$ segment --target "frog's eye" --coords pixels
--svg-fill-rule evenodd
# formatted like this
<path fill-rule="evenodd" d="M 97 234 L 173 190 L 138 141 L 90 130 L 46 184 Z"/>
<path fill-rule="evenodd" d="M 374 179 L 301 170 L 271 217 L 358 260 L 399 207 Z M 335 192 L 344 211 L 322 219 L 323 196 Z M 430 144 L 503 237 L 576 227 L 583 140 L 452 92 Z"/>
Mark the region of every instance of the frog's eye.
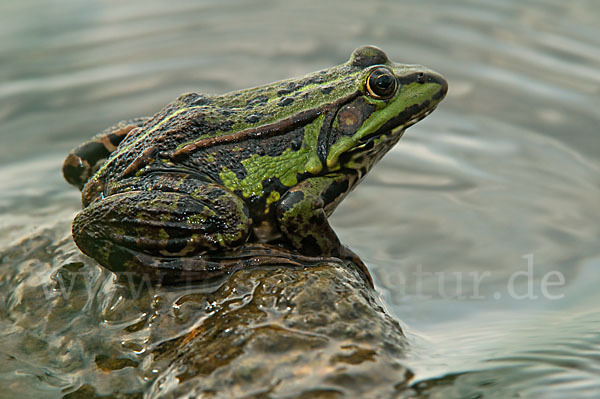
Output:
<path fill-rule="evenodd" d="M 376 99 L 387 99 L 392 97 L 396 91 L 397 83 L 395 75 L 389 68 L 383 67 L 378 67 L 369 74 L 366 81 L 366 88 L 369 95 Z"/>

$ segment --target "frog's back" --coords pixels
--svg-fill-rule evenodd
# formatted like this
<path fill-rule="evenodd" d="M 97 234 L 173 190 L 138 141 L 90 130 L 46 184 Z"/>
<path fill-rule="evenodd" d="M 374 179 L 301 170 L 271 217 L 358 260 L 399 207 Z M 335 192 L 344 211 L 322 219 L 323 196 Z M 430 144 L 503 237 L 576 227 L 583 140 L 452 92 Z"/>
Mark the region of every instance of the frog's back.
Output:
<path fill-rule="evenodd" d="M 249 175 L 242 163 L 254 157 L 269 157 L 269 162 L 263 162 L 264 166 L 279 168 L 278 159 L 299 172 L 301 166 L 294 162 L 304 162 L 308 158 L 305 152 L 297 154 L 297 150 L 303 147 L 304 135 L 303 127 L 316 119 L 328 107 L 348 95 L 346 87 L 351 85 L 355 78 L 346 64 L 310 74 L 302 78 L 286 80 L 259 87 L 213 96 L 191 93 L 182 95 L 128 135 L 100 170 L 95 178 L 107 181 L 119 181 L 125 178 L 161 168 L 184 168 L 203 174 L 210 180 L 227 184 L 233 191 L 237 191 L 239 183 L 245 185 L 244 195 L 248 196 L 259 193 L 259 183 L 256 179 L 268 178 L 269 170 L 261 176 L 252 176 L 251 181 L 240 182 Z M 281 158 L 287 149 L 288 156 Z M 272 171 L 275 175 L 283 173 Z"/>

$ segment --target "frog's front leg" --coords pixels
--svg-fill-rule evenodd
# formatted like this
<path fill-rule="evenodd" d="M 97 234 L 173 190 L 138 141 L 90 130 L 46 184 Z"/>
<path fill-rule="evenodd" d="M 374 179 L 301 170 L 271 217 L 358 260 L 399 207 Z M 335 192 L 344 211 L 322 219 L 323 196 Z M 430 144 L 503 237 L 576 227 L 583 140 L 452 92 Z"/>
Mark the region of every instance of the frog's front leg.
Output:
<path fill-rule="evenodd" d="M 75 218 L 73 225 L 73 236 L 76 243 L 82 251 L 113 271 L 136 270 L 149 266 L 161 264 L 177 264 L 167 260 L 190 259 L 194 267 L 202 268 L 202 263 L 193 261 L 200 255 L 213 251 L 234 248 L 241 245 L 246 241 L 249 234 L 251 222 L 247 208 L 243 200 L 221 186 L 214 183 L 198 182 L 193 191 L 189 192 L 173 191 L 164 191 L 156 189 L 141 189 L 114 194 L 90 204 Z"/>
<path fill-rule="evenodd" d="M 147 116 L 123 121 L 103 131 L 71 151 L 63 163 L 63 174 L 66 180 L 71 184 L 77 186 L 80 190 L 87 181 L 105 161 L 118 145 L 127 135 L 134 128 L 142 126 L 149 118 Z"/>
<path fill-rule="evenodd" d="M 358 266 L 372 285 L 372 279 L 366 267 L 360 258 L 349 249 L 342 245 L 327 219 L 336 207 L 355 185 L 358 179 L 356 172 L 347 171 L 307 179 L 290 189 L 280 200 L 277 207 L 277 218 L 280 230 L 288 241 L 298 250 L 305 255 L 318 256 L 331 256 L 350 261 Z"/>

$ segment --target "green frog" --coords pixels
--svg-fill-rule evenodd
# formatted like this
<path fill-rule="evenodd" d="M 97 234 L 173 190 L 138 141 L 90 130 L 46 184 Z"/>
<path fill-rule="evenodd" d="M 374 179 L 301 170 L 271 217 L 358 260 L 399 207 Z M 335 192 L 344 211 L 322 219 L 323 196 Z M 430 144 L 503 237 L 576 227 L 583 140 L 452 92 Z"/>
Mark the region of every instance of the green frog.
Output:
<path fill-rule="evenodd" d="M 63 173 L 67 181 L 82 190 L 83 210 L 75 217 L 72 230 L 75 242 L 82 251 L 113 271 L 134 271 L 150 273 L 155 276 L 174 275 L 203 279 L 226 273 L 234 269 L 256 263 L 283 248 L 291 249 L 301 260 L 332 258 L 357 264 L 370 281 L 366 267 L 351 250 L 342 245 L 327 219 L 344 198 L 361 180 L 378 160 L 397 143 L 406 129 L 431 113 L 447 93 L 447 83 L 441 75 L 425 67 L 392 63 L 381 49 L 371 46 L 355 49 L 347 63 L 301 77 L 220 95 L 184 94 L 153 116 L 123 121 L 97 135 L 71 152 L 64 162 Z"/>

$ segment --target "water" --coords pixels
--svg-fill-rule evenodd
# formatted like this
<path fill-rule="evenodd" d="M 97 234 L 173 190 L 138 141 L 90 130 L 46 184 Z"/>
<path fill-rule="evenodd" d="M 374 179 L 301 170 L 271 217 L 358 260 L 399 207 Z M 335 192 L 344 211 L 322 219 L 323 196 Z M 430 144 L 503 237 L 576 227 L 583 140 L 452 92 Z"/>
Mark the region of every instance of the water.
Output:
<path fill-rule="evenodd" d="M 115 121 L 152 113 L 184 91 L 219 93 L 295 76 L 344 62 L 355 47 L 371 43 L 383 48 L 394 61 L 423 64 L 444 74 L 451 84 L 448 97 L 432 115 L 407 131 L 403 139 L 338 210 L 331 220 L 342 240 L 356 251 L 371 268 L 379 294 L 389 313 L 402 323 L 408 342 L 403 365 L 415 373 L 408 395 L 419 397 L 600 398 L 600 294 L 598 290 L 600 219 L 600 142 L 598 138 L 600 99 L 600 4 L 596 1 L 536 1 L 306 2 L 236 1 L 208 2 L 42 2 L 32 1 L 2 3 L 0 69 L 0 245 L 2 264 L 0 284 L 0 396 L 60 397 L 88 385 L 99 394 L 140 389 L 153 380 L 153 371 L 145 368 L 143 350 L 148 343 L 167 340 L 172 330 L 130 326 L 168 313 L 163 307 L 179 298 L 176 292 L 158 302 L 143 297 L 132 306 L 110 275 L 78 252 L 70 238 L 70 221 L 80 207 L 79 194 L 61 179 L 60 166 L 67 151 Z M 120 359 L 122 364 L 103 371 L 102 355 Z M 181 323 L 182 331 L 191 328 L 193 320 Z M 61 289 L 73 293 L 64 301 Z"/>

